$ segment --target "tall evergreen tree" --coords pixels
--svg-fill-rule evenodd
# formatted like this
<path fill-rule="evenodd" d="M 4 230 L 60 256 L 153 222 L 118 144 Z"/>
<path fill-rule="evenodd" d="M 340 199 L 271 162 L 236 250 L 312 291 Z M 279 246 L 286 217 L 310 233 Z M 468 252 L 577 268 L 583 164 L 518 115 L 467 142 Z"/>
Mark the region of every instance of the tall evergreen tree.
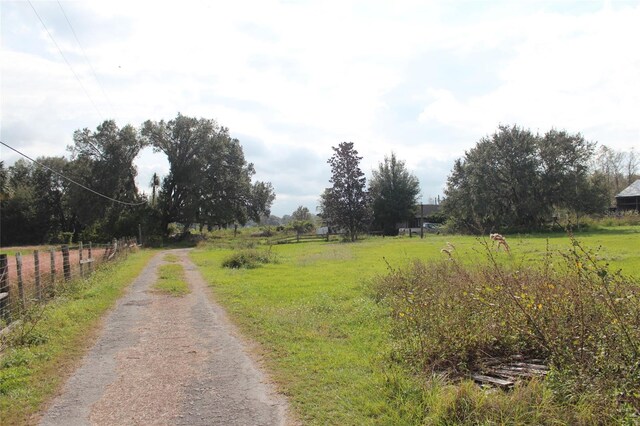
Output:
<path fill-rule="evenodd" d="M 332 186 L 326 189 L 321 196 L 321 217 L 331 226 L 344 230 L 351 241 L 355 241 L 358 233 L 366 230 L 369 225 L 371 216 L 368 193 L 366 191 L 366 179 L 358 164 L 361 159 L 352 142 L 341 142 L 338 147 L 333 147 L 334 155 L 327 161 L 331 165 L 332 175 L 330 182 Z"/>

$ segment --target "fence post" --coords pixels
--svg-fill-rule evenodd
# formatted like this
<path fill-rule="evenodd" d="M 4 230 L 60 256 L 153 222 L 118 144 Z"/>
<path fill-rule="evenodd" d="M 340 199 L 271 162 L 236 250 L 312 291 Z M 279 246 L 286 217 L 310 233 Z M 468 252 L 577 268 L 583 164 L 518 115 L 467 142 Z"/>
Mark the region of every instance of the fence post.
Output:
<path fill-rule="evenodd" d="M 42 298 L 42 295 L 40 275 L 40 269 L 39 252 L 38 250 L 34 250 L 33 257 L 34 255 L 34 265 L 35 279 L 35 283 L 36 297 L 39 302 Z"/>
<path fill-rule="evenodd" d="M 0 254 L 0 318 L 4 320 L 6 324 L 10 324 L 9 297 L 9 287 L 8 272 L 9 274 L 8 265 L 7 254 Z"/>
<path fill-rule="evenodd" d="M 92 253 L 92 244 L 93 243 L 89 242 L 88 249 L 88 260 L 90 260 L 89 264 L 88 262 L 88 266 L 89 274 L 93 273 L 92 272 L 92 266 L 93 262 Z"/>
<path fill-rule="evenodd" d="M 18 288 L 19 298 L 22 305 L 22 308 L 26 307 L 25 298 L 24 286 L 22 274 L 22 256 L 20 252 L 16 252 L 16 258 L 17 280 Z"/>
<path fill-rule="evenodd" d="M 50 252 L 50 265 L 51 285 L 53 289 L 55 285 L 55 276 L 56 272 L 55 261 L 55 249 L 51 247 Z"/>
<path fill-rule="evenodd" d="M 67 245 L 63 245 L 62 247 L 63 263 L 63 267 L 64 277 L 65 281 L 69 281 L 71 278 L 71 271 L 69 259 L 69 246 Z"/>
<path fill-rule="evenodd" d="M 81 240 L 79 243 L 78 251 L 79 255 L 79 265 L 80 275 L 83 279 L 84 277 L 84 273 L 83 254 L 83 244 Z"/>
<path fill-rule="evenodd" d="M 118 248 L 118 243 L 117 239 L 114 238 L 113 241 L 113 253 L 114 259 L 117 254 Z"/>

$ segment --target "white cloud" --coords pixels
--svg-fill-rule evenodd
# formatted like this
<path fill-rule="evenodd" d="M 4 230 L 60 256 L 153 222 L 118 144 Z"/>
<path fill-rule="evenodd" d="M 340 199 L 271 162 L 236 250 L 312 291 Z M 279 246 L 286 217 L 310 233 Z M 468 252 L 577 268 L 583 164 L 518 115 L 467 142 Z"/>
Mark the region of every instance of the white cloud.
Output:
<path fill-rule="evenodd" d="M 517 123 L 543 132 L 553 127 L 582 132 L 588 137 L 623 150 L 640 145 L 640 125 L 634 117 L 640 116 L 640 52 L 635 45 L 640 36 L 640 6 L 617 11 L 603 10 L 593 14 L 575 17 L 544 13 L 532 16 L 528 25 L 523 25 L 511 35 L 519 41 L 514 46 L 515 53 L 499 75 L 502 84 L 494 90 L 475 96 L 454 96 L 448 88 L 438 87 L 430 88 L 427 93 L 431 100 L 418 117 L 424 123 L 432 121 L 456 128 L 467 129 L 481 136 L 494 130 L 498 123 Z M 500 23 L 493 22 L 484 29 L 500 27 Z"/>

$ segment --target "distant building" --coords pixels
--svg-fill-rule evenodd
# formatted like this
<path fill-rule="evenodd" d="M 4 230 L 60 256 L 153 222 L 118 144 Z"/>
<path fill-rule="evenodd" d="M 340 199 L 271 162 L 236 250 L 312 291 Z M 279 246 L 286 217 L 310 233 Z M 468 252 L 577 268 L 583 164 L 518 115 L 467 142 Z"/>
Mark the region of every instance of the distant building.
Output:
<path fill-rule="evenodd" d="M 634 210 L 640 212 L 640 178 L 622 191 L 616 196 L 616 203 L 617 211 L 627 211 Z"/>
<path fill-rule="evenodd" d="M 415 228 L 419 229 L 426 222 L 428 222 L 427 218 L 432 215 L 440 211 L 442 205 L 438 204 L 417 204 L 414 209 L 414 214 L 412 219 L 408 222 L 398 224 L 398 228 Z"/>

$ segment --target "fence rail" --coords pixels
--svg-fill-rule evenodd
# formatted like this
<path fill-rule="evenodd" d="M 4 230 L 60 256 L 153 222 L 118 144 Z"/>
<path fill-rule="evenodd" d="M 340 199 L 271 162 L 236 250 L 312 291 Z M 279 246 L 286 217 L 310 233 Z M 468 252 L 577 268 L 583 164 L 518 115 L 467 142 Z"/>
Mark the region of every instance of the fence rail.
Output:
<path fill-rule="evenodd" d="M 284 244 L 301 242 L 322 241 L 329 241 L 332 236 L 341 236 L 344 234 L 334 233 L 328 234 L 298 234 L 288 235 L 271 239 L 268 241 L 272 244 Z"/>
<path fill-rule="evenodd" d="M 85 245 L 81 242 L 76 246 L 64 245 L 58 248 L 38 249 L 33 250 L 28 253 L 16 252 L 15 255 L 0 254 L 0 329 L 21 317 L 26 310 L 35 304 L 43 302 L 51 298 L 71 280 L 87 277 L 93 273 L 99 265 L 113 260 L 129 253 L 137 244 L 134 238 L 125 238 L 118 240 L 114 239 L 111 243 L 95 245 L 90 242 Z"/>

